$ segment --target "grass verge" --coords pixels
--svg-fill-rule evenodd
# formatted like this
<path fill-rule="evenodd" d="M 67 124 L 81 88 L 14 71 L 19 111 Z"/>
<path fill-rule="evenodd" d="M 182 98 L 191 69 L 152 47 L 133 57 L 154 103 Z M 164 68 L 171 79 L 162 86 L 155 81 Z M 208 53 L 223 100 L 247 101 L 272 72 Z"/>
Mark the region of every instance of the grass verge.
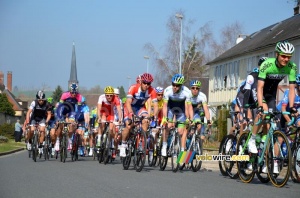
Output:
<path fill-rule="evenodd" d="M 17 142 L 17 143 L 13 140 L 15 139 L 8 139 L 10 140 L 6 143 L 0 143 L 0 153 L 7 152 L 20 148 L 25 148 L 25 144 L 23 140 L 23 142 Z"/>

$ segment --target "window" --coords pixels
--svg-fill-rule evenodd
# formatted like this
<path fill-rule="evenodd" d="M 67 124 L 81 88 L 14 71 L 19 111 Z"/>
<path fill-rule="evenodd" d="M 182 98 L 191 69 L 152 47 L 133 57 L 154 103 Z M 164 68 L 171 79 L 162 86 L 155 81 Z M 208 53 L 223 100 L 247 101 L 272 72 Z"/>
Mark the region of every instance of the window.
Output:
<path fill-rule="evenodd" d="M 238 85 L 239 71 L 239 69 L 240 61 L 235 61 L 234 64 L 234 70 L 235 82 L 235 86 L 237 89 Z"/>
<path fill-rule="evenodd" d="M 246 75 L 252 71 L 252 69 L 253 61 L 251 57 L 248 58 L 247 67 L 247 71 Z M 245 77 L 246 77 L 246 76 L 245 75 Z"/>
<path fill-rule="evenodd" d="M 218 79 L 217 75 L 218 71 L 218 66 L 215 67 L 214 78 L 214 89 L 215 91 L 218 87 Z"/>
<path fill-rule="evenodd" d="M 235 71 L 234 64 L 233 63 L 229 63 L 229 67 L 230 69 L 229 73 L 230 77 L 230 87 L 233 88 L 235 87 Z"/>

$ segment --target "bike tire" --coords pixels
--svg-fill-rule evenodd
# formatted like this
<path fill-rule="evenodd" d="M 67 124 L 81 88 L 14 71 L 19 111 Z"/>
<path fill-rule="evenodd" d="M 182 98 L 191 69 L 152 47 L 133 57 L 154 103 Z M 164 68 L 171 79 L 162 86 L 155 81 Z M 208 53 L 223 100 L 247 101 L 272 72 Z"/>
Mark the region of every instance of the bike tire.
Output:
<path fill-rule="evenodd" d="M 180 138 L 178 134 L 177 135 L 176 133 L 175 138 L 173 142 L 170 147 L 171 149 L 171 166 L 172 170 L 174 173 L 178 171 L 180 165 L 181 164 L 177 163 L 177 161 L 180 151 Z"/>
<path fill-rule="evenodd" d="M 287 151 L 287 155 L 286 157 L 282 156 L 278 157 L 273 156 L 273 150 L 271 142 L 269 140 L 267 147 L 267 161 L 266 159 L 268 171 L 268 175 L 272 184 L 276 187 L 283 187 L 288 181 L 290 176 L 291 166 L 291 151 L 290 147 L 289 142 L 285 134 L 280 131 L 277 130 L 273 132 L 273 145 L 277 144 L 277 141 L 278 137 L 282 138 L 284 143 L 286 143 Z M 277 160 L 278 168 L 279 173 L 273 173 L 274 165 L 274 161 Z M 285 163 L 287 163 L 287 166 L 284 166 Z"/>
<path fill-rule="evenodd" d="M 237 165 L 238 173 L 239 178 L 245 183 L 250 183 L 253 179 L 255 175 L 255 173 L 252 169 L 252 171 L 247 170 L 247 164 L 250 162 L 248 161 L 237 161 Z M 241 154 L 243 153 L 240 153 L 240 148 L 243 148 L 246 143 L 248 137 L 248 133 L 244 133 L 242 134 L 241 134 L 239 139 L 238 140 L 236 148 L 237 152 L 235 153 L 239 154 L 239 153 Z M 246 144 L 246 148 L 243 154 L 243 155 L 249 155 L 248 149 Z M 252 166 L 253 168 L 253 163 Z"/>
<path fill-rule="evenodd" d="M 104 141 L 104 142 L 103 146 L 104 144 L 103 157 L 103 163 L 106 165 L 109 161 L 110 157 L 109 156 L 109 151 L 110 147 L 109 149 L 110 145 L 109 147 L 110 141 L 109 142 L 108 132 Z"/>
<path fill-rule="evenodd" d="M 292 164 L 291 177 L 293 182 L 296 183 L 300 183 L 300 144 L 296 143 L 294 143 L 292 150 L 292 159 L 291 166 Z"/>
<path fill-rule="evenodd" d="M 131 144 L 128 144 L 128 146 L 126 150 L 126 155 L 127 156 L 123 157 L 122 161 L 123 167 L 124 170 L 128 170 L 131 162 L 132 152 L 133 147 L 132 146 Z"/>
<path fill-rule="evenodd" d="M 152 134 L 149 134 L 149 135 L 147 143 L 148 152 L 148 156 L 147 158 L 149 167 L 151 167 L 155 165 L 156 161 L 154 163 L 154 151 L 155 153 L 154 146 L 154 136 L 153 138 Z"/>
<path fill-rule="evenodd" d="M 61 149 L 61 160 L 64 164 L 65 163 L 67 156 L 67 140 L 68 142 L 66 135 L 63 135 L 63 137 Z"/>
<path fill-rule="evenodd" d="M 200 170 L 202 165 L 202 161 L 197 161 L 196 156 L 197 155 L 203 155 L 203 146 L 202 139 L 200 137 L 196 137 L 194 145 L 192 145 L 193 151 L 195 151 L 196 152 L 194 158 L 191 163 L 191 167 L 193 172 L 196 172 Z"/>
<path fill-rule="evenodd" d="M 229 134 L 231 135 L 228 135 L 226 140 L 224 144 L 225 150 L 225 155 L 229 155 L 231 156 L 236 154 L 236 145 L 237 139 L 235 135 Z M 237 163 L 234 161 L 225 162 L 227 161 L 225 160 L 224 159 L 224 164 L 227 175 L 232 179 L 237 179 L 239 177 L 237 167 Z M 226 152 L 226 148 L 227 144 L 230 140 L 231 141 L 231 145 L 228 151 L 229 152 Z M 235 141 L 235 145 L 234 143 Z"/>
<path fill-rule="evenodd" d="M 38 153 L 38 145 L 37 147 L 38 143 L 38 139 L 37 134 L 34 134 L 32 147 L 33 155 L 33 161 L 36 162 Z"/>
<path fill-rule="evenodd" d="M 138 136 L 138 138 L 136 140 L 136 148 L 135 146 L 136 159 L 135 166 L 136 172 L 140 172 L 143 168 L 145 163 L 146 158 L 146 154 L 147 142 L 146 133 L 142 130 Z"/>
<path fill-rule="evenodd" d="M 220 154 L 225 155 L 226 148 L 226 144 L 228 135 L 224 137 L 221 142 L 219 148 L 219 152 L 217 153 L 222 153 Z M 225 160 L 221 161 L 218 162 L 220 173 L 224 176 L 228 176 L 228 174 L 225 167 Z"/>

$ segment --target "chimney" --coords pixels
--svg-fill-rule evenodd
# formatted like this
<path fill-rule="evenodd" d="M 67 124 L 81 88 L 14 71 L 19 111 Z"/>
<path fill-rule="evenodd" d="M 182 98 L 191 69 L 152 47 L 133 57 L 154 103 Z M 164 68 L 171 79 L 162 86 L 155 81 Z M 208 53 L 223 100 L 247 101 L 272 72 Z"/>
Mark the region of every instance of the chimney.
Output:
<path fill-rule="evenodd" d="M 4 83 L 4 75 L 2 71 L 0 71 L 0 85 L 3 85 Z"/>
<path fill-rule="evenodd" d="M 7 88 L 11 93 L 12 91 L 12 73 L 13 72 L 9 71 L 7 73 Z"/>
<path fill-rule="evenodd" d="M 300 0 L 297 0 L 297 4 L 295 8 L 294 9 L 294 16 L 298 14 L 299 14 L 299 12 Z"/>

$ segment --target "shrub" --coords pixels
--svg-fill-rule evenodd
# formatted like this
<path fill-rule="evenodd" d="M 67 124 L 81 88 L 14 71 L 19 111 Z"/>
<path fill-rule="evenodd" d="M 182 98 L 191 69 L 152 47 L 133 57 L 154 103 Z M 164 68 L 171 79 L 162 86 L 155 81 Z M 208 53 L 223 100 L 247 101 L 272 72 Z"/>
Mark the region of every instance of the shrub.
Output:
<path fill-rule="evenodd" d="M 8 138 L 4 136 L 0 136 L 0 143 L 7 143 L 8 142 Z"/>
<path fill-rule="evenodd" d="M 14 125 L 12 124 L 3 123 L 5 124 L 1 125 L 0 126 L 0 136 L 4 136 L 9 138 L 13 138 L 14 136 Z"/>

